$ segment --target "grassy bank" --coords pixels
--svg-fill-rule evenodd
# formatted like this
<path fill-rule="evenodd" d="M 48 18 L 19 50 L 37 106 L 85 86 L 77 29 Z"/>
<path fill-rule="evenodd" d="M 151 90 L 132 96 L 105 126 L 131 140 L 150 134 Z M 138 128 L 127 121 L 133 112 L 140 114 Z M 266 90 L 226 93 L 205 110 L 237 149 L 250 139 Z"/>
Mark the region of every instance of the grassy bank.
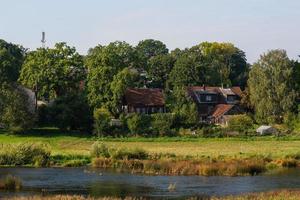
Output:
<path fill-rule="evenodd" d="M 283 190 L 281 191 L 267 192 L 250 194 L 238 196 L 234 196 L 222 197 L 218 198 L 214 197 L 210 198 L 206 198 L 207 200 L 261 200 L 299 200 L 300 192 L 299 190 Z M 99 198 L 87 197 L 76 195 L 57 195 L 53 196 L 35 196 L 19 197 L 15 197 L 5 198 L 3 199 L 10 200 L 145 200 L 150 198 L 134 197 L 127 197 L 123 198 L 113 197 L 103 197 Z M 189 200 L 195 200 L 200 199 L 196 197 L 192 198 L 194 197 L 186 199 Z M 202 199 L 206 200 L 205 199 L 205 198 L 201 198 Z"/>
<path fill-rule="evenodd" d="M 0 133 L 0 153 L 4 151 L 3 155 L 14 155 L 14 151 L 8 153 L 3 150 L 8 150 L 7 145 L 17 145 L 21 143 L 41 143 L 51 150 L 47 162 L 47 166 L 53 166 L 76 167 L 91 164 L 92 160 L 91 153 L 92 145 L 95 141 L 99 141 L 109 149 L 115 150 L 110 156 L 95 156 L 93 163 L 94 167 L 108 168 L 112 168 L 120 170 L 127 170 L 138 173 L 160 174 L 203 175 L 254 175 L 278 167 L 295 167 L 299 165 L 300 157 L 300 141 L 295 137 L 284 138 L 268 137 L 240 138 L 99 138 L 76 133 L 62 133 L 55 129 L 38 129 L 23 135 L 11 135 L 6 132 Z M 30 166 L 41 166 L 42 158 L 48 158 L 47 150 L 45 155 L 31 156 L 28 163 L 24 164 Z M 143 149 L 147 155 L 146 157 L 138 157 L 128 158 L 137 149 Z M 11 166 L 24 165 L 19 160 L 15 162 L 6 164 Z M 6 160 L 2 162 L 1 166 L 5 165 Z M 6 159 L 10 161 L 14 159 Z"/>

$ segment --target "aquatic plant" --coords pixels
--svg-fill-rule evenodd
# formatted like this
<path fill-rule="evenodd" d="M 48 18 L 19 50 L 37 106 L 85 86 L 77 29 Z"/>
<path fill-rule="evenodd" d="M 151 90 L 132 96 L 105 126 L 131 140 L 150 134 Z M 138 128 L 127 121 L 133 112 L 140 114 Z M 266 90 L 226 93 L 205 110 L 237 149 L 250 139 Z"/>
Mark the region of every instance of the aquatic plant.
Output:
<path fill-rule="evenodd" d="M 21 179 L 15 176 L 9 175 L 7 175 L 4 180 L 1 180 L 0 183 L 0 189 L 9 190 L 20 190 L 22 187 L 22 183 Z"/>

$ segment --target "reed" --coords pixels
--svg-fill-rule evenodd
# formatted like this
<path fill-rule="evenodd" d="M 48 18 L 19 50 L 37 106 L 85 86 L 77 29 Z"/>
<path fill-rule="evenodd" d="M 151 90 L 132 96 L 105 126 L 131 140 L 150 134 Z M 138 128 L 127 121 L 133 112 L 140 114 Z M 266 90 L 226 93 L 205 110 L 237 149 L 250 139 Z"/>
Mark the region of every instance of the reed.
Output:
<path fill-rule="evenodd" d="M 20 178 L 10 175 L 7 175 L 4 180 L 1 180 L 0 183 L 0 189 L 5 190 L 18 190 L 22 189 L 22 182 Z"/>

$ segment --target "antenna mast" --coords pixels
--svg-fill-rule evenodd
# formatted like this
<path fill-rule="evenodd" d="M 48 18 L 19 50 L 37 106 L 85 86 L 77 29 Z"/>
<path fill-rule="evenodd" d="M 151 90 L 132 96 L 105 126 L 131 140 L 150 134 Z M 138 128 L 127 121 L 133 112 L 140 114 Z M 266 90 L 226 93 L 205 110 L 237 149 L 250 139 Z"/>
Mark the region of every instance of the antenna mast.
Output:
<path fill-rule="evenodd" d="M 43 30 L 42 35 L 42 41 L 41 39 L 42 44 L 42 48 L 45 48 L 46 41 L 45 36 L 45 32 Z"/>

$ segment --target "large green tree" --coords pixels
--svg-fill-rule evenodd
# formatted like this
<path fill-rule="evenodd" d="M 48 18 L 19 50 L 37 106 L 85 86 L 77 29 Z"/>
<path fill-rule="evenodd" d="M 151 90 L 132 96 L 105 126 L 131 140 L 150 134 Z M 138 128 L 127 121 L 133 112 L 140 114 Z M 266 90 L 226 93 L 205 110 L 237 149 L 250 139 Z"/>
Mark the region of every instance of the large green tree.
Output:
<path fill-rule="evenodd" d="M 171 53 L 172 56 L 177 58 L 176 62 L 172 71 L 171 70 L 170 78 L 168 82 L 170 86 L 186 85 L 198 85 L 203 84 L 215 86 L 230 86 L 232 85 L 244 87 L 245 86 L 249 68 L 249 65 L 247 64 L 244 52 L 237 48 L 233 44 L 227 43 L 216 43 L 218 42 L 211 43 L 205 42 L 188 49 L 181 51 L 177 50 Z"/>
<path fill-rule="evenodd" d="M 125 92 L 127 88 L 131 87 L 135 87 L 138 82 L 138 78 L 139 78 L 138 74 L 134 71 L 127 68 L 125 68 L 113 77 L 113 81 L 110 84 L 112 95 L 110 103 L 110 109 L 112 113 L 116 116 L 120 114 L 122 111 L 122 103 Z"/>
<path fill-rule="evenodd" d="M 5 41 L 0 39 L 0 81 L 1 83 L 6 82 L 14 82 L 18 80 L 19 75 L 24 58 L 26 50 L 22 47 Z"/>
<path fill-rule="evenodd" d="M 293 81 L 293 63 L 289 59 L 285 51 L 283 50 L 272 50 L 267 53 L 262 55 L 260 59 L 254 64 L 250 72 L 249 77 L 248 83 L 250 96 L 250 100 L 255 110 L 256 119 L 260 122 L 281 122 L 284 114 L 290 111 L 294 103 L 295 97 L 295 92 L 292 85 Z"/>
<path fill-rule="evenodd" d="M 148 76 L 149 80 L 150 80 L 148 85 L 151 87 L 156 88 L 165 88 L 166 86 L 166 82 L 168 79 L 170 73 L 173 68 L 175 61 L 175 57 L 174 59 L 171 55 L 167 54 L 168 55 L 159 55 L 154 57 L 150 59 L 149 63 Z"/>
<path fill-rule="evenodd" d="M 148 39 L 140 41 L 136 47 L 137 55 L 138 53 L 139 63 L 139 69 L 144 71 L 148 71 L 148 64 L 150 59 L 156 56 L 160 55 L 164 55 L 168 54 L 168 50 L 165 44 L 162 42 L 158 40 L 151 39 Z"/>
<path fill-rule="evenodd" d="M 84 68 L 82 56 L 77 53 L 75 48 L 69 46 L 65 43 L 57 43 L 54 48 L 41 48 L 31 52 L 27 55 L 21 71 L 21 74 L 19 79 L 21 83 L 27 87 L 38 91 L 39 97 L 57 97 L 62 96 L 72 91 L 77 90 L 80 86 L 81 81 L 85 80 L 86 73 L 86 69 Z"/>
<path fill-rule="evenodd" d="M 94 108 L 108 107 L 110 102 L 113 95 L 110 84 L 113 80 L 113 76 L 125 68 L 134 70 L 136 66 L 136 62 L 137 58 L 136 51 L 129 44 L 125 42 L 121 42 L 117 41 L 110 44 L 106 46 L 99 45 L 92 49 L 90 49 L 88 54 L 85 60 L 85 64 L 88 68 L 89 73 L 88 74 L 87 86 L 88 92 L 88 98 L 91 106 Z"/>

